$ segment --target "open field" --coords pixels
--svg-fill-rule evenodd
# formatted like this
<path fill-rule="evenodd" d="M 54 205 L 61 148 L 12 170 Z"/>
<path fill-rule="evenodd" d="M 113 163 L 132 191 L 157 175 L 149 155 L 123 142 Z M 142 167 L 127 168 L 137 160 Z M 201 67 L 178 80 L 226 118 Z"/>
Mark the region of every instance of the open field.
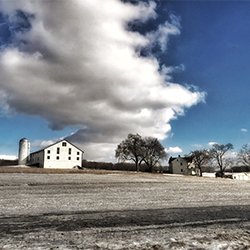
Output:
<path fill-rule="evenodd" d="M 43 174 L 84 174 L 88 173 L 89 174 L 104 174 L 113 173 L 116 171 L 97 170 L 85 169 L 81 170 L 77 169 L 48 169 L 33 167 L 5 166 L 0 166 L 0 173 L 24 173 Z M 129 172 L 125 172 L 119 171 L 121 173 L 129 174 Z"/>
<path fill-rule="evenodd" d="M 250 182 L 225 179 L 143 174 L 118 172 L 102 172 L 96 175 L 93 171 L 88 173 L 63 174 L 13 173 L 0 173 L 0 249 L 124 249 L 250 249 Z"/>

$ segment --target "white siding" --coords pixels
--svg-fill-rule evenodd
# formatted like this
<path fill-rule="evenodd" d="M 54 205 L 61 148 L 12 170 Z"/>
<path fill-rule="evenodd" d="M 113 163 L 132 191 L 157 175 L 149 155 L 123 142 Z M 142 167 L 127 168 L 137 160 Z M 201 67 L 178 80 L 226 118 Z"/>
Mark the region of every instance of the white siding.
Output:
<path fill-rule="evenodd" d="M 44 152 L 42 151 L 37 151 L 39 152 L 33 153 L 30 155 L 29 165 L 35 165 L 41 168 L 45 167 L 44 166 Z"/>
<path fill-rule="evenodd" d="M 179 157 L 177 158 L 171 162 L 172 166 L 171 165 L 172 174 L 186 174 L 188 164 L 186 160 L 181 158 L 182 157 Z"/>
<path fill-rule="evenodd" d="M 232 176 L 233 179 L 242 180 L 249 180 L 249 177 L 247 173 L 234 173 Z"/>
<path fill-rule="evenodd" d="M 82 151 L 68 142 L 66 141 L 61 141 L 51 146 L 44 149 L 44 168 L 54 168 L 67 169 L 72 168 L 77 165 L 80 166 L 82 165 Z"/>
<path fill-rule="evenodd" d="M 200 175 L 200 170 L 197 168 L 195 166 L 192 162 L 188 162 L 186 159 L 179 156 L 177 158 L 173 160 L 169 163 L 169 167 L 170 173 L 174 174 L 191 175 Z"/>

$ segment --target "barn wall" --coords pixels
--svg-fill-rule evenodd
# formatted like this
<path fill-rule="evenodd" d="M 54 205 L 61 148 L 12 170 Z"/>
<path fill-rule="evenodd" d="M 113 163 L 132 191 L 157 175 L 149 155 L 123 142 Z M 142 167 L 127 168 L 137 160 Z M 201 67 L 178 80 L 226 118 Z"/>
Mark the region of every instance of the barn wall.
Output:
<path fill-rule="evenodd" d="M 28 166 L 29 165 L 31 165 L 36 166 L 42 168 L 44 167 L 44 153 L 43 151 L 40 151 L 30 154 L 30 158 Z"/>
<path fill-rule="evenodd" d="M 82 151 L 75 147 L 71 144 L 66 141 L 62 141 L 49 147 L 44 150 L 44 168 L 55 168 L 68 169 L 72 168 L 77 165 L 77 166 L 81 166 L 82 164 Z"/>

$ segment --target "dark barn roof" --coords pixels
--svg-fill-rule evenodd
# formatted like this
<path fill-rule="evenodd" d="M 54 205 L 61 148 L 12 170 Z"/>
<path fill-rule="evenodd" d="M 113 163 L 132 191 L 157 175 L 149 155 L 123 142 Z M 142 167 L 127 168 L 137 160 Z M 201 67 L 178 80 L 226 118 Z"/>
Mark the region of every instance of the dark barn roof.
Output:
<path fill-rule="evenodd" d="M 192 157 L 180 157 L 183 159 L 187 161 L 188 162 L 192 162 Z M 175 160 L 179 157 L 181 156 L 176 157 L 172 157 L 172 155 L 169 160 L 169 163 L 173 162 Z"/>

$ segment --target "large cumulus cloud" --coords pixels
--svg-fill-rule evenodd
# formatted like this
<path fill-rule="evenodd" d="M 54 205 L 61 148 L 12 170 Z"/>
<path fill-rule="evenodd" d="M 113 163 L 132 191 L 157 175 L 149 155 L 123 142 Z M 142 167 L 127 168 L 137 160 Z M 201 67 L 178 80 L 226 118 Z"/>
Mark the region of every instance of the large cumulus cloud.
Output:
<path fill-rule="evenodd" d="M 1 105 L 5 112 L 23 113 L 33 115 L 38 115 L 48 120 L 51 128 L 55 130 L 74 125 L 82 128 L 67 138 L 84 148 L 87 159 L 98 159 L 107 160 L 107 157 L 113 157 L 116 145 L 131 132 L 149 136 L 154 136 L 160 139 L 166 138 L 171 129 L 169 121 L 178 115 L 183 114 L 185 109 L 204 100 L 204 93 L 191 88 L 170 82 L 170 75 L 176 68 L 160 66 L 159 62 L 151 51 L 154 46 L 158 46 L 162 50 L 166 50 L 168 41 L 170 36 L 180 34 L 180 26 L 178 18 L 171 16 L 170 21 L 160 24 L 158 28 L 143 35 L 137 32 L 128 31 L 127 24 L 132 21 L 145 22 L 151 18 L 156 18 L 155 3 L 151 2 L 134 5 L 116 0 L 95 0 L 49 1 L 21 0 L 19 1 L 0 1 L 0 6 L 8 21 L 11 28 L 10 42 L 1 46 L 0 57 L 0 85 Z M 147 56 L 141 56 L 141 51 L 146 48 Z M 18 15 L 17 10 L 21 12 L 23 16 Z"/>

